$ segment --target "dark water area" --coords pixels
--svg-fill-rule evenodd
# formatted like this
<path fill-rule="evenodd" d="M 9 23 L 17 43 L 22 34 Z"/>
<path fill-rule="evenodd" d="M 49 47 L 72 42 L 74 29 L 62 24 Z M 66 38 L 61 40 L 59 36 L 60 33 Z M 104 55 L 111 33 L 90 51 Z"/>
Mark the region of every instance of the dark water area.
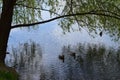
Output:
<path fill-rule="evenodd" d="M 118 49 L 111 48 L 113 47 L 106 48 L 105 45 L 88 44 L 84 44 L 80 43 L 74 46 L 68 45 L 70 46 L 64 46 L 61 48 L 61 52 L 54 54 L 56 53 L 50 54 L 45 54 L 40 45 L 34 42 L 29 42 L 31 43 L 27 43 L 21 44 L 17 47 L 12 47 L 12 51 L 10 52 L 13 53 L 7 56 L 11 56 L 13 57 L 7 60 L 6 59 L 6 64 L 15 68 L 17 68 L 16 69 L 20 75 L 20 80 L 120 80 L 120 51 L 119 47 Z M 56 52 L 58 52 L 57 50 Z"/>

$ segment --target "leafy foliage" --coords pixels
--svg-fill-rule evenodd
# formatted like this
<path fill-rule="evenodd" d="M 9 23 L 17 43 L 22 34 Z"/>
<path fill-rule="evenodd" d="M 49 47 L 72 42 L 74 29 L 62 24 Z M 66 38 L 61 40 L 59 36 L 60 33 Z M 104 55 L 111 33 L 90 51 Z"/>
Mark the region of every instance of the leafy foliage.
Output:
<path fill-rule="evenodd" d="M 84 15 L 77 15 L 72 17 L 66 18 L 61 19 L 61 23 L 60 24 L 65 27 L 63 28 L 69 29 L 68 27 L 70 24 L 69 23 L 73 24 L 78 23 L 79 26 L 81 27 L 85 27 L 89 28 L 90 33 L 91 32 L 96 30 L 97 29 L 105 31 L 107 31 L 108 34 L 109 32 L 111 36 L 115 36 L 119 37 L 120 35 L 120 8 L 119 4 L 120 6 L 120 1 L 118 0 L 112 1 L 114 0 L 70 0 L 72 1 L 66 0 L 66 3 L 62 13 L 63 15 L 67 14 L 84 13 Z M 67 27 L 63 25 L 66 24 L 67 24 Z"/>
<path fill-rule="evenodd" d="M 111 37 L 115 36 L 118 40 L 120 36 L 120 1 L 118 0 L 17 0 L 17 1 L 14 7 L 14 12 L 12 25 L 23 24 L 29 24 L 41 21 L 41 22 L 45 20 L 43 19 L 42 15 L 42 11 L 46 11 L 50 13 L 51 17 L 51 19 L 50 21 L 54 20 L 58 19 L 58 17 L 61 18 L 59 24 L 62 28 L 65 31 L 71 32 L 70 31 L 72 24 L 78 24 L 80 28 L 83 27 L 87 27 L 89 30 L 89 32 L 95 31 L 96 33 L 96 29 L 99 29 L 101 31 L 105 31 L 110 34 Z M 2 6 L 2 0 L 0 0 L 0 6 Z M 53 18 L 53 17 L 57 17 L 54 19 Z"/>
<path fill-rule="evenodd" d="M 54 10 L 54 12 L 56 8 L 55 7 L 57 4 L 58 3 L 57 0 L 17 0 L 14 11 L 13 22 L 13 24 L 19 24 L 24 23 L 24 24 L 37 22 L 38 20 L 42 20 L 41 12 L 45 6 L 47 9 L 49 5 L 50 10 Z"/>
<path fill-rule="evenodd" d="M 17 77 L 19 76 L 13 75 L 13 73 L 5 71 L 0 71 L 0 80 L 17 80 Z"/>

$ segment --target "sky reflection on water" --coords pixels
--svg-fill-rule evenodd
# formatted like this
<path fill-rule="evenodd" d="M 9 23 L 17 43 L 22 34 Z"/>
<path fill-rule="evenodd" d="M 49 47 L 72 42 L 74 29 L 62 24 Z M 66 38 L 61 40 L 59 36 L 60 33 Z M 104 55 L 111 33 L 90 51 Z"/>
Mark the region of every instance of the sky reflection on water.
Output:
<path fill-rule="evenodd" d="M 14 46 L 18 46 L 20 42 L 21 43 L 29 42 L 30 40 L 32 41 L 36 41 L 34 42 L 39 43 L 42 49 L 43 54 L 42 61 L 42 67 L 46 68 L 44 67 L 48 66 L 46 67 L 51 67 L 51 65 L 57 65 L 57 64 L 59 65 L 54 67 L 57 67 L 59 70 L 59 75 L 63 76 L 65 75 L 60 73 L 62 73 L 62 70 L 61 70 L 64 65 L 65 68 L 65 65 L 61 63 L 58 59 L 58 55 L 61 54 L 62 50 L 62 48 L 65 44 L 65 46 L 69 45 L 73 45 L 73 46 L 78 44 L 79 43 L 90 43 L 101 44 L 105 44 L 106 47 L 110 46 L 116 48 L 120 45 L 119 44 L 112 41 L 111 42 L 111 38 L 107 35 L 105 34 L 104 33 L 102 37 L 98 36 L 100 35 L 96 35 L 96 38 L 94 38 L 90 36 L 89 35 L 85 29 L 82 29 L 82 31 L 77 31 L 69 33 L 64 34 L 62 33 L 62 29 L 59 27 L 58 26 L 56 22 L 50 22 L 52 23 L 42 24 L 44 25 L 39 25 L 38 29 L 30 29 L 32 30 L 24 29 L 13 29 L 11 32 L 8 45 L 10 46 L 8 47 Z M 34 70 L 35 72 L 37 74 L 33 75 L 34 74 L 34 72 L 32 73 L 31 72 L 31 70 L 30 73 L 31 73 L 31 74 L 28 74 L 29 72 L 28 70 L 28 73 L 24 73 L 24 70 L 23 72 L 24 80 L 28 80 L 26 79 L 25 78 L 26 77 L 30 76 L 29 77 L 30 78 L 29 80 L 33 80 L 33 79 L 38 80 L 40 76 L 39 75 L 40 70 L 39 69 L 41 68 L 40 65 L 35 69 Z M 11 58 L 9 57 L 11 56 L 7 56 L 7 59 Z M 8 51 L 12 51 L 10 49 L 12 48 L 9 48 Z M 37 72 L 35 71 L 36 69 L 37 71 Z M 79 74 L 82 75 L 82 73 Z M 59 79 L 61 80 L 60 77 Z M 31 75 L 33 76 L 31 76 L 29 75 Z M 64 70 L 63 71 L 64 73 Z M 81 78 L 82 80 L 82 77 Z"/>

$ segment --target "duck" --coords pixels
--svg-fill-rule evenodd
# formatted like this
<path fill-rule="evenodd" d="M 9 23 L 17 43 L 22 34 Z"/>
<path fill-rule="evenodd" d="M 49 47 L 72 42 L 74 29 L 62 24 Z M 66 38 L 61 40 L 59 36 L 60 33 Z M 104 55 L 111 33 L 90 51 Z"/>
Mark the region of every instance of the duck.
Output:
<path fill-rule="evenodd" d="M 76 56 L 76 53 L 75 52 L 71 52 L 70 54 L 75 60 Z"/>
<path fill-rule="evenodd" d="M 58 56 L 58 57 L 61 61 L 62 59 L 63 64 L 64 62 L 64 60 L 65 58 L 63 54 L 61 55 Z"/>

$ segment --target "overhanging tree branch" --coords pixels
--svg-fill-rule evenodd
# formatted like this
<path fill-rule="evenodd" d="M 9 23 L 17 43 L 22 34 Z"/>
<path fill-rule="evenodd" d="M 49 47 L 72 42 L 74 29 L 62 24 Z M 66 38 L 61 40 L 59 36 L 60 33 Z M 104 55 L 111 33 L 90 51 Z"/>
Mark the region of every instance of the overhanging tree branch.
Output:
<path fill-rule="evenodd" d="M 11 26 L 11 29 L 16 28 L 23 27 L 27 27 L 36 25 L 45 23 L 53 21 L 61 18 L 75 16 L 79 16 L 83 15 L 81 16 L 86 15 L 93 15 L 104 16 L 114 18 L 120 20 L 120 16 L 111 15 L 111 14 L 102 13 L 98 13 L 93 11 L 94 12 L 91 11 L 89 12 L 80 13 L 72 14 L 64 15 L 53 18 L 43 21 L 33 23 L 27 24 L 20 24 Z"/>

